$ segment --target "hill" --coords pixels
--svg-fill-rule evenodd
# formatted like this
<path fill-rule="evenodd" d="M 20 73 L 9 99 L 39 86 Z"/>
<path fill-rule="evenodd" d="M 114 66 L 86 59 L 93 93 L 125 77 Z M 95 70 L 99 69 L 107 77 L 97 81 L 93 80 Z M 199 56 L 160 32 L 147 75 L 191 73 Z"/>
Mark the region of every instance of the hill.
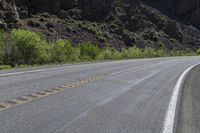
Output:
<path fill-rule="evenodd" d="M 41 0 L 0 0 L 0 28 L 8 31 L 13 28 L 19 27 L 20 28 L 27 28 L 44 34 L 48 38 L 49 42 L 58 38 L 70 39 L 76 44 L 83 41 L 91 41 L 103 46 L 109 45 L 119 49 L 124 47 L 135 46 L 140 48 L 149 47 L 156 48 L 165 47 L 169 49 L 181 50 L 185 50 L 189 49 L 194 50 L 200 48 L 200 19 L 199 0 L 120 0 Z"/>

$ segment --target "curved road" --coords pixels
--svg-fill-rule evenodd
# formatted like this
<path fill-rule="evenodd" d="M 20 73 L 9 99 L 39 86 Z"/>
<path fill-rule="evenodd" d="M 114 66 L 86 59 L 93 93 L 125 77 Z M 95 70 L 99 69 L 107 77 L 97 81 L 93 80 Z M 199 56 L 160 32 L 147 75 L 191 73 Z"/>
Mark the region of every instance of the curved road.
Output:
<path fill-rule="evenodd" d="M 175 58 L 165 58 L 149 59 L 133 60 L 106 62 L 90 64 L 70 65 L 65 65 L 46 68 L 34 69 L 25 69 L 10 71 L 0 71 L 0 132 L 3 133 L 162 133 L 167 111 L 173 91 L 177 81 L 183 72 L 189 67 L 200 62 L 200 57 L 177 57 Z"/>

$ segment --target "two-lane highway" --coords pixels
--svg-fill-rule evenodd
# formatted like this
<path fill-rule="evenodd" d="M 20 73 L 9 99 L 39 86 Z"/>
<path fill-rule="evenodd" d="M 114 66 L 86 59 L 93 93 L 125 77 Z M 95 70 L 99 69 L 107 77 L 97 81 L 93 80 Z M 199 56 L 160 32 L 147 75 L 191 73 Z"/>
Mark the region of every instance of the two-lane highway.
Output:
<path fill-rule="evenodd" d="M 151 59 L 131 60 L 107 62 L 89 64 L 71 65 L 65 65 L 34 70 L 4 71 L 0 72 L 0 132 L 3 133 L 162 133 L 164 129 L 167 114 L 173 93 L 177 82 L 182 73 L 189 67 L 200 62 L 200 57 L 180 57 L 175 58 L 163 58 Z"/>

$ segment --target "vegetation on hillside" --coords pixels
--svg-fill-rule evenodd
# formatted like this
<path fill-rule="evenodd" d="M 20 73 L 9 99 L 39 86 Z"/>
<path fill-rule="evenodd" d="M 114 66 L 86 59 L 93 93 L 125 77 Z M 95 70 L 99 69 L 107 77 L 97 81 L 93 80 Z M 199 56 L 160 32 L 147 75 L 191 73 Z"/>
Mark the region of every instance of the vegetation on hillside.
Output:
<path fill-rule="evenodd" d="M 171 51 L 164 48 L 156 49 L 150 48 L 140 49 L 136 47 L 131 47 L 124 49 L 118 50 L 114 48 L 109 47 L 101 48 L 98 45 L 91 42 L 83 42 L 74 47 L 72 42 L 68 40 L 60 39 L 50 43 L 46 41 L 46 39 L 39 34 L 32 31 L 27 30 L 23 29 L 13 29 L 10 33 L 5 34 L 4 32 L 0 31 L 0 65 L 5 67 L 5 65 L 11 65 L 13 68 L 17 65 L 28 65 L 41 64 L 52 63 L 73 62 L 84 61 L 105 60 L 126 59 L 145 58 L 173 56 L 194 55 L 200 55 L 200 50 L 195 51 Z M 9 39 L 10 41 L 8 46 L 6 42 Z M 4 39 L 7 38 L 7 40 Z"/>

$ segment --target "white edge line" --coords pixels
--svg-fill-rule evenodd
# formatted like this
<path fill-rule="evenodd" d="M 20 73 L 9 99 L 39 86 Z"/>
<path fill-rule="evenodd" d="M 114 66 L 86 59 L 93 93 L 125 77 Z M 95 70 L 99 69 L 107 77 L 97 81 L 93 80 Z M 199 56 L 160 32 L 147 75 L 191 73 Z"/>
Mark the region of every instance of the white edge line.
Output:
<path fill-rule="evenodd" d="M 62 69 L 71 68 L 85 66 L 99 64 L 103 64 L 114 63 L 112 62 L 102 62 L 98 63 L 94 63 L 88 64 L 77 65 L 73 65 L 61 67 L 50 68 L 44 69 L 39 69 L 30 71 L 18 72 L 12 73 L 0 74 L 0 77 L 11 76 L 25 74 L 34 73 L 38 72 L 42 72 L 54 70 L 58 70 Z"/>
<path fill-rule="evenodd" d="M 33 73 L 40 72 L 48 71 L 52 70 L 56 70 L 68 68 L 76 67 L 81 66 L 85 66 L 83 65 L 74 65 L 76 66 L 71 66 L 61 67 L 51 68 L 45 69 L 41 69 L 29 71 L 19 72 L 12 73 L 0 74 L 0 77 L 11 76 L 25 74 Z"/>
<path fill-rule="evenodd" d="M 62 67 L 49 68 L 45 69 L 40 69 L 29 71 L 20 72 L 8 73 L 4 74 L 0 74 L 0 77 L 11 76 L 25 74 L 40 72 L 50 71 L 53 70 L 57 70 L 69 68 L 73 68 L 77 67 L 86 66 L 92 65 L 103 64 L 118 63 L 124 62 L 128 61 L 126 62 L 138 61 L 136 60 L 123 60 L 121 61 L 117 61 L 103 62 L 91 63 L 87 64 L 73 65 L 66 66 Z"/>
<path fill-rule="evenodd" d="M 197 65 L 194 65 L 186 69 L 179 78 L 178 81 L 177 81 L 171 97 L 170 104 L 169 102 L 168 108 L 166 114 L 166 116 L 164 122 L 164 126 L 162 132 L 163 133 L 173 133 L 174 124 L 176 111 L 177 103 L 179 94 L 181 87 L 181 86 L 184 81 L 183 81 L 185 77 L 186 77 L 189 72 L 190 71 L 196 66 L 200 64 L 195 64 Z"/>
<path fill-rule="evenodd" d="M 30 71 L 18 72 L 10 73 L 0 74 L 0 77 L 11 76 L 25 74 L 40 72 L 50 71 L 53 70 L 57 70 L 69 68 L 78 67 L 91 65 L 102 64 L 118 63 L 125 62 L 135 62 L 143 60 L 158 60 L 161 58 L 157 58 L 153 59 L 145 59 L 129 60 L 114 61 L 102 62 L 93 63 L 85 64 L 77 65 L 73 65 L 61 67 L 50 68 L 44 69 L 39 69 Z"/>

